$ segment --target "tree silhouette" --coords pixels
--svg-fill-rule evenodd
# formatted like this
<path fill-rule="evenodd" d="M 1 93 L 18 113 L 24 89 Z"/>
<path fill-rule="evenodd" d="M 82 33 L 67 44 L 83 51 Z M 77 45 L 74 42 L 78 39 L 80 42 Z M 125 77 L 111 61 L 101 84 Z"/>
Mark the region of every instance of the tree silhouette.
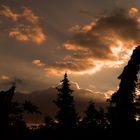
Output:
<path fill-rule="evenodd" d="M 119 88 L 111 97 L 109 101 L 110 105 L 109 106 L 108 112 L 109 116 L 108 115 L 111 125 L 112 123 L 112 128 L 114 128 L 121 131 L 125 129 L 126 130 L 130 131 L 134 130 L 136 122 L 135 119 L 136 111 L 136 107 L 134 102 L 135 100 L 136 95 L 135 90 L 137 83 L 137 79 L 138 81 L 137 75 L 139 71 L 140 67 L 140 46 L 138 46 L 133 52 L 133 53 L 128 63 L 124 68 L 122 74 L 117 78 L 121 80 L 119 87 Z"/>
<path fill-rule="evenodd" d="M 61 82 L 60 85 L 61 83 L 60 87 L 57 87 L 58 92 L 57 96 L 58 95 L 57 99 L 54 101 L 57 106 L 59 109 L 58 113 L 57 111 L 56 119 L 58 120 L 59 124 L 62 128 L 72 128 L 76 127 L 76 123 L 78 119 L 77 114 L 75 109 L 74 100 L 73 96 L 72 95 L 73 90 L 70 89 L 70 86 L 69 81 L 67 77 L 67 73 L 65 73 L 64 78 Z"/>
<path fill-rule="evenodd" d="M 99 113 L 95 107 L 95 103 L 92 101 L 90 101 L 88 106 L 85 112 L 85 116 L 86 115 L 83 119 L 83 122 L 85 122 L 87 126 L 88 124 L 94 127 L 95 126 L 99 123 L 97 121 L 99 118 Z"/>
<path fill-rule="evenodd" d="M 25 100 L 23 104 L 22 103 L 23 109 L 24 111 L 28 113 L 35 114 L 33 113 L 40 114 L 42 113 L 40 112 L 38 107 L 36 105 L 32 104 L 32 102 Z"/>
<path fill-rule="evenodd" d="M 12 103 L 12 99 L 14 95 L 15 89 L 16 88 L 14 84 L 13 84 L 11 88 L 9 90 L 5 91 L 1 91 L 0 94 L 0 125 L 1 129 L 7 129 L 10 123 L 10 115 L 13 110 L 15 114 L 16 111 L 14 110 L 19 110 L 12 107 L 15 106 L 17 106 L 17 103 Z"/>
<path fill-rule="evenodd" d="M 95 106 L 95 103 L 92 101 L 91 100 L 88 104 L 88 106 L 85 112 L 85 116 L 82 121 L 82 128 L 86 134 L 87 136 L 91 136 L 91 135 L 95 137 L 96 136 L 100 137 L 99 136 L 99 132 L 101 134 L 104 130 L 104 128 L 106 124 L 105 114 L 103 109 L 97 110 Z"/>
<path fill-rule="evenodd" d="M 48 116 L 46 116 L 44 120 L 45 126 L 47 129 L 54 129 L 56 124 L 55 123 L 52 117 Z"/>
<path fill-rule="evenodd" d="M 27 130 L 26 123 L 23 116 L 25 112 L 30 113 L 38 113 L 38 107 L 37 107 L 30 102 L 29 101 L 25 101 L 25 103 L 23 104 L 13 100 L 13 98 L 16 92 L 15 91 L 16 87 L 14 82 L 11 87 L 6 91 L 1 91 L 0 94 L 0 130 L 1 134 L 0 136 L 3 136 L 5 140 L 6 139 L 9 139 L 9 135 L 11 139 L 25 139 L 26 134 Z"/>

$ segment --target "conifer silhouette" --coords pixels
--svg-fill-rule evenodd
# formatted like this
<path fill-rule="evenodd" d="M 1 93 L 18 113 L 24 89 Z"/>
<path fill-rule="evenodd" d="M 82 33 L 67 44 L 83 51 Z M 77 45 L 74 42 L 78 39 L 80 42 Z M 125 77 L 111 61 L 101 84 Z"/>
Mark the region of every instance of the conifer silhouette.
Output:
<path fill-rule="evenodd" d="M 136 122 L 135 117 L 136 113 L 136 109 L 134 101 L 136 96 L 135 89 L 137 85 L 138 78 L 137 75 L 139 71 L 140 67 L 140 46 L 138 46 L 133 52 L 133 53 L 128 63 L 124 68 L 122 74 L 117 78 L 121 80 L 119 87 L 119 89 L 112 95 L 110 100 L 109 101 L 110 104 L 108 112 L 111 125 L 112 125 L 112 128 L 114 128 L 120 131 L 120 132 L 125 129 L 127 132 L 127 130 L 130 131 L 134 130 Z"/>
<path fill-rule="evenodd" d="M 3 139 L 9 139 L 9 135 L 11 139 L 25 139 L 26 134 L 27 130 L 26 122 L 25 122 L 24 118 L 24 114 L 25 112 L 30 113 L 39 113 L 38 107 L 37 107 L 30 102 L 26 100 L 24 104 L 17 102 L 19 101 L 14 101 L 13 98 L 16 92 L 15 91 L 16 89 L 15 82 L 9 89 L 5 91 L 1 91 L 0 94 L 0 133 L 1 131 L 0 140 L 2 136 L 3 137 L 6 137 Z"/>
<path fill-rule="evenodd" d="M 57 99 L 54 101 L 57 106 L 59 109 L 58 113 L 57 111 L 56 119 L 58 120 L 59 124 L 62 128 L 72 128 L 76 127 L 76 124 L 78 119 L 77 114 L 75 108 L 74 99 L 72 95 L 73 90 L 70 89 L 70 86 L 69 81 L 67 77 L 67 73 L 64 74 L 64 79 L 62 80 L 60 84 L 61 84 L 60 87 L 57 87 L 58 92 L 57 96 L 58 95 Z"/>

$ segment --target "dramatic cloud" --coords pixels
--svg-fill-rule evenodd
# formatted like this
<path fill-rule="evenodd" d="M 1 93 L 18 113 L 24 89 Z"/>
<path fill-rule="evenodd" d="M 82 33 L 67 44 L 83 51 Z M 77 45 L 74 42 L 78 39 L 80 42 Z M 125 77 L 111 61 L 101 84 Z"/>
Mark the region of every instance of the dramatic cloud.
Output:
<path fill-rule="evenodd" d="M 11 20 L 15 24 L 11 28 L 9 32 L 9 37 L 15 38 L 16 39 L 20 41 L 27 42 L 31 41 L 32 42 L 39 44 L 43 43 L 46 39 L 46 36 L 44 32 L 43 33 L 43 29 L 40 24 L 40 18 L 34 14 L 32 10 L 26 7 L 25 6 L 22 10 L 22 12 L 17 12 L 10 9 L 10 7 L 6 6 L 2 6 L 0 10 L 1 14 L 1 16 L 3 16 Z"/>
<path fill-rule="evenodd" d="M 87 58 L 82 59 L 81 57 L 80 61 L 77 57 L 77 59 L 70 58 L 72 57 L 67 57 L 67 59 L 64 59 L 64 60 L 60 62 L 56 62 L 54 65 L 54 66 L 47 68 L 45 68 L 45 70 L 48 75 L 51 74 L 56 75 L 63 74 L 65 72 L 69 72 L 69 74 L 72 70 L 74 74 L 76 74 L 80 72 L 80 74 L 84 74 L 82 73 L 88 69 L 94 68 L 95 66 L 95 64 L 94 64 L 92 59 L 89 58 L 85 59 Z"/>
<path fill-rule="evenodd" d="M 67 71 L 78 74 L 88 74 L 93 73 L 100 69 L 104 67 L 119 67 L 126 62 L 129 58 L 131 54 L 134 47 L 140 43 L 140 20 L 139 9 L 135 8 L 132 8 L 127 10 L 121 9 L 112 13 L 109 15 L 105 15 L 100 17 L 92 22 L 81 27 L 78 25 L 72 27 L 69 31 L 74 32 L 74 35 L 72 39 L 65 42 L 63 46 L 65 50 L 66 50 L 72 54 L 68 59 L 64 61 L 64 60 L 57 62 L 52 66 L 47 71 L 54 74 L 62 72 Z"/>
<path fill-rule="evenodd" d="M 29 41 L 31 41 L 35 43 L 40 44 L 46 40 L 46 39 L 42 31 L 42 28 L 40 27 L 36 27 L 32 28 L 31 26 L 25 27 L 27 26 L 21 26 L 11 29 L 10 33 L 9 31 L 9 36 L 15 38 L 20 41 L 26 41 L 24 42 Z"/>

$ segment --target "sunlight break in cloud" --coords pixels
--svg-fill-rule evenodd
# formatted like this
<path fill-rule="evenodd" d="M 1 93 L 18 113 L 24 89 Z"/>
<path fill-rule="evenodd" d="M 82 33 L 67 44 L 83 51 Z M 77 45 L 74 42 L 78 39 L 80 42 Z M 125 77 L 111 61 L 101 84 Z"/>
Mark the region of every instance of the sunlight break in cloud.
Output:
<path fill-rule="evenodd" d="M 139 20 L 138 20 L 140 16 L 139 13 L 139 9 L 135 8 L 131 8 L 127 10 L 121 9 L 120 9 L 111 14 L 107 15 L 101 16 L 90 23 L 85 25 L 81 28 L 80 25 L 75 25 L 77 26 L 70 29 L 75 32 L 71 40 L 66 41 L 63 45 L 64 49 L 72 53 L 68 60 L 61 60 L 55 63 L 47 69 L 49 73 L 58 74 L 62 72 L 63 71 L 68 71 L 74 74 L 91 74 L 96 72 L 100 70 L 105 67 L 114 67 L 112 68 L 120 67 L 125 63 L 127 62 L 135 46 L 136 47 L 140 42 L 140 24 Z M 90 64 L 89 62 L 90 59 Z"/>
<path fill-rule="evenodd" d="M 14 24 L 10 31 L 9 32 L 9 37 L 15 38 L 16 39 L 20 41 L 27 42 L 31 41 L 32 42 L 37 43 L 35 44 L 40 44 L 44 42 L 45 41 L 47 36 L 44 34 L 43 29 L 40 24 L 39 17 L 34 14 L 32 10 L 26 7 L 25 6 L 22 10 L 22 12 L 17 12 L 10 9 L 10 7 L 6 6 L 2 6 L 0 10 L 2 16 L 3 16 L 10 19 L 10 20 L 14 22 Z"/>

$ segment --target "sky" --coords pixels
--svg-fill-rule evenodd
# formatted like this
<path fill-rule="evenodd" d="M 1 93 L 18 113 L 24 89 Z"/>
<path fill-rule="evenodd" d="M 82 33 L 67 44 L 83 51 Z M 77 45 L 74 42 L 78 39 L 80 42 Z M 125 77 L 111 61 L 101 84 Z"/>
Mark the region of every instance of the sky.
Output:
<path fill-rule="evenodd" d="M 94 93 L 98 93 L 107 95 L 112 93 L 117 89 L 119 82 L 117 78 L 121 73 L 124 67 L 128 61 L 135 47 L 140 44 L 140 0 L 1 0 L 0 3 L 0 89 L 4 88 L 7 84 L 15 78 L 17 81 L 17 90 L 24 93 L 29 93 L 35 91 L 42 90 L 57 86 L 62 79 L 65 72 L 67 72 L 71 83 L 75 83 L 77 85 L 77 89 L 83 89 Z"/>

